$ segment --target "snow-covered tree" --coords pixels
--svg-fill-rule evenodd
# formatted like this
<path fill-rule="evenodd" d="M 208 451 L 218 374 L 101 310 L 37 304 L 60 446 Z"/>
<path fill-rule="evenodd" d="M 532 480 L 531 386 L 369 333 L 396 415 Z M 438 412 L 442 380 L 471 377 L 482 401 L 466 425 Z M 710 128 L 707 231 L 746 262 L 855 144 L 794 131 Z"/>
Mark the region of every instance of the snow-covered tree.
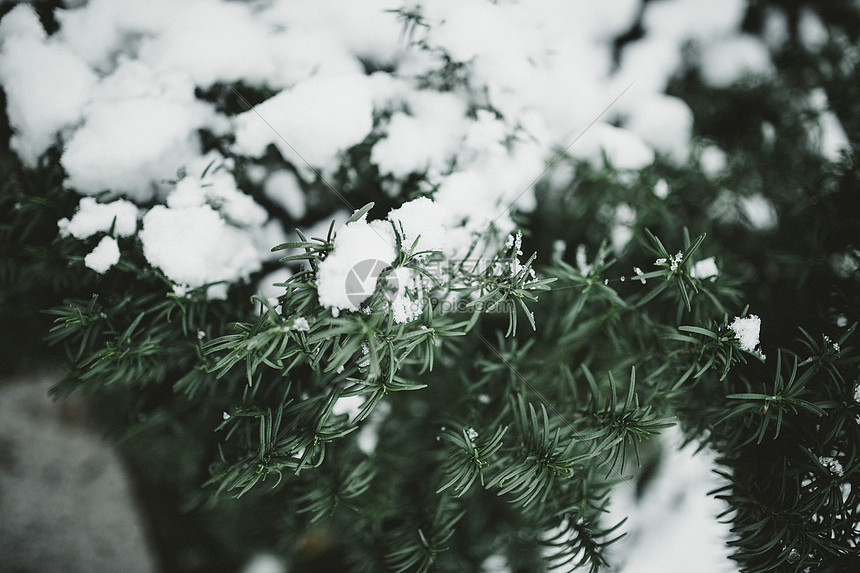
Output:
<path fill-rule="evenodd" d="M 236 569 L 260 548 L 278 554 L 296 571 L 523 571 L 591 569 L 636 562 L 612 547 L 638 551 L 635 540 L 609 545 L 636 523 L 624 524 L 627 490 L 643 491 L 684 465 L 654 438 L 674 431 L 717 468 L 711 500 L 725 521 L 714 567 L 740 566 L 743 571 L 847 571 L 858 563 L 858 357 L 851 338 L 860 308 L 856 152 L 860 11 L 817 3 L 684 0 L 361 1 L 93 0 L 81 3 L 11 3 L 0 8 L 0 74 L 7 112 L 1 159 L 10 172 L 0 192 L 0 284 L 4 317 L 32 320 L 26 309 L 50 307 L 50 341 L 65 351 L 69 376 L 53 390 L 58 397 L 86 390 L 123 443 L 153 520 L 175 526 L 153 534 L 166 571 L 192 570 L 175 555 L 176 540 L 219 547 L 196 570 Z"/>

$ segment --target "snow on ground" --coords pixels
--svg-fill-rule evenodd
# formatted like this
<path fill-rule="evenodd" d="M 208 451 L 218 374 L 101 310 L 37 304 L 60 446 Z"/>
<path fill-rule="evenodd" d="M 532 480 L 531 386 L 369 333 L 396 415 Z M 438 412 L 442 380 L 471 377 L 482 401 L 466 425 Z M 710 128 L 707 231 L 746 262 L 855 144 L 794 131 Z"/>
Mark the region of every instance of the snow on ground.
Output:
<path fill-rule="evenodd" d="M 628 516 L 628 521 L 621 527 L 628 535 L 610 546 L 610 563 L 617 564 L 619 573 L 686 573 L 690 571 L 700 571 L 710 573 L 734 573 L 739 569 L 728 559 L 729 551 L 725 544 L 728 538 L 730 525 L 718 522 L 716 518 L 725 508 L 723 503 L 706 494 L 724 483 L 712 472 L 715 467 L 713 452 L 707 449 L 694 454 L 697 446 L 692 443 L 681 449 L 682 437 L 678 428 L 671 428 L 661 434 L 662 453 L 656 476 L 638 500 L 635 488 L 629 481 L 621 484 L 614 489 L 610 511 L 604 523 L 615 523 Z"/>
<path fill-rule="evenodd" d="M 606 555 L 610 570 L 619 573 L 686 573 L 693 571 L 712 573 L 736 573 L 739 569 L 729 558 L 730 551 L 725 544 L 730 534 L 730 525 L 718 522 L 717 517 L 727 506 L 707 494 L 725 483 L 712 471 L 716 468 L 714 453 L 708 448 L 696 453 L 697 444 L 691 443 L 682 448 L 683 436 L 676 426 L 662 432 L 659 437 L 658 465 L 654 475 L 638 492 L 634 481 L 627 479 L 614 487 L 608 509 L 601 519 L 601 525 L 612 526 L 627 518 L 614 535 L 627 534 L 609 546 Z M 484 573 L 509 573 L 511 569 L 503 555 L 493 555 L 481 565 Z M 569 564 L 555 569 L 560 573 L 573 573 L 582 569 Z M 547 532 L 543 538 L 560 541 L 561 529 Z M 578 562 L 580 555 L 571 562 Z"/>

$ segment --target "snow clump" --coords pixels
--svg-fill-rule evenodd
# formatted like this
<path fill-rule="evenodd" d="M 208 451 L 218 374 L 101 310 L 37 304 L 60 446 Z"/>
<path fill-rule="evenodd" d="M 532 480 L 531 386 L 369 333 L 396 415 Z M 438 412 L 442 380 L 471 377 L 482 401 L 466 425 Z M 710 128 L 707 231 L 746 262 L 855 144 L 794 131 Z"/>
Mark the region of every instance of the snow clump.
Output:
<path fill-rule="evenodd" d="M 390 212 L 388 218 L 401 236 L 402 249 L 409 250 L 415 245 L 414 252 L 427 251 L 441 251 L 444 245 L 446 229 L 441 220 L 443 215 L 438 205 L 429 198 L 423 197 L 409 202 Z"/>
<path fill-rule="evenodd" d="M 398 253 L 398 246 L 403 251 L 416 253 L 441 250 L 445 243 L 446 228 L 441 222 L 443 214 L 438 205 L 431 199 L 422 197 L 406 203 L 389 213 L 386 220 L 366 222 L 366 214 L 359 220 L 345 225 L 337 231 L 332 252 L 320 264 L 317 284 L 320 305 L 338 310 L 357 311 L 361 303 L 373 294 L 381 273 L 394 263 Z M 398 267 L 390 273 L 388 281 L 395 291 L 389 302 L 396 321 L 400 323 L 414 320 L 423 310 L 422 294 L 424 289 L 422 278 L 406 267 Z"/>
<path fill-rule="evenodd" d="M 836 459 L 832 457 L 826 456 L 821 456 L 817 459 L 819 463 L 833 474 L 833 475 L 841 477 L 845 473 L 842 464 Z"/>
<path fill-rule="evenodd" d="M 766 45 L 762 40 L 750 35 L 741 35 L 724 38 L 709 45 L 702 54 L 701 73 L 705 82 L 715 87 L 727 87 L 745 78 L 752 77 L 767 76 L 773 74 L 773 65 Z"/>
<path fill-rule="evenodd" d="M 262 156 L 271 143 L 309 179 L 313 179 L 317 168 L 327 173 L 337 169 L 339 152 L 359 143 L 366 137 L 373 127 L 373 104 L 369 82 L 366 76 L 357 74 L 332 77 L 313 77 L 288 90 L 283 91 L 236 118 L 236 152 L 253 157 Z"/>
<path fill-rule="evenodd" d="M 668 83 L 683 65 L 684 47 L 694 46 L 704 80 L 720 85 L 773 71 L 767 43 L 741 33 L 746 1 L 675 0 L 642 4 L 639 0 L 549 0 L 532 5 L 452 0 L 406 2 L 403 7 L 424 21 L 405 42 L 402 17 L 389 0 L 356 0 L 336 6 L 305 0 L 241 3 L 224 0 L 167 1 L 90 0 L 54 10 L 59 30 L 48 36 L 32 6 L 20 3 L 0 20 L 0 76 L 14 133 L 10 145 L 27 165 L 34 165 L 49 147 L 59 144 L 67 186 L 84 195 L 127 199 L 138 205 L 143 225 L 140 236 L 147 259 L 181 288 L 244 280 L 259 269 L 284 233 L 251 198 L 238 189 L 229 173 L 211 173 L 206 184 L 196 179 L 211 158 L 204 150 L 205 137 L 223 140 L 267 198 L 281 206 L 292 220 L 310 225 L 332 219 L 305 196 L 302 187 L 338 173 L 351 149 L 364 149 L 394 198 L 417 176 L 425 201 L 398 209 L 384 222 L 355 222 L 342 229 L 334 250 L 319 270 L 320 303 L 337 311 L 356 307 L 343 292 L 344 279 L 356 257 L 392 263 L 396 255 L 395 228 L 407 249 L 418 236 L 418 250 L 440 250 L 449 261 L 463 258 L 477 239 L 476 254 L 492 253 L 515 228 L 510 211 L 530 212 L 536 205 L 534 186 L 555 158 L 580 159 L 602 169 L 604 160 L 629 174 L 652 164 L 658 156 L 682 166 L 690 157 L 693 115 L 686 103 L 665 93 Z M 760 230 L 774 228 L 777 218 L 764 202 L 751 198 L 731 212 Z M 820 119 L 822 152 L 835 159 L 845 143 L 834 115 Z M 110 230 L 85 214 L 61 224 L 61 231 L 77 237 Z M 613 214 L 613 246 L 619 251 L 627 244 L 634 215 L 622 209 Z M 617 49 L 615 39 L 640 21 L 644 36 Z M 703 167 L 719 177 L 725 166 L 716 153 L 703 153 Z M 223 108 L 225 99 L 245 103 L 246 96 L 257 105 L 234 115 Z M 116 219 L 114 237 L 126 236 L 128 215 Z M 821 43 L 813 25 L 805 24 L 811 43 Z M 665 199 L 669 187 L 661 183 L 653 191 Z M 346 169 L 349 183 L 361 180 L 354 170 Z"/>
<path fill-rule="evenodd" d="M 100 274 L 103 274 L 118 262 L 120 258 L 120 252 L 116 238 L 106 236 L 102 238 L 98 244 L 84 259 L 84 265 Z"/>
<path fill-rule="evenodd" d="M 127 62 L 102 81 L 93 92 L 90 104 L 84 108 L 85 115 L 82 125 L 66 139 L 61 162 L 68 175 L 68 185 L 85 194 L 97 194 L 108 189 L 113 195 L 123 195 L 137 202 L 148 202 L 165 189 L 164 181 L 172 179 L 177 171 L 200 157 L 199 130 L 208 127 L 217 133 L 223 130 L 211 106 L 195 98 L 194 85 L 183 74 L 153 71 L 140 62 Z"/>
<path fill-rule="evenodd" d="M 7 97 L 7 111 L 10 124 L 15 131 L 9 144 L 27 166 L 36 167 L 39 158 L 57 139 L 57 134 L 70 128 L 80 121 L 98 80 L 96 73 L 72 50 L 61 42 L 49 40 L 32 6 L 22 3 L 11 10 L 0 22 L 0 79 Z"/>
<path fill-rule="evenodd" d="M 234 282 L 248 277 L 250 273 L 259 270 L 262 262 L 252 237 L 241 230 L 228 224 L 218 213 L 208 205 L 192 207 L 172 208 L 157 204 L 144 216 L 142 229 L 139 234 L 145 258 L 154 266 L 162 270 L 167 277 L 176 284 L 196 288 L 204 285 L 223 281 Z"/>
<path fill-rule="evenodd" d="M 705 280 L 709 279 L 713 282 L 719 275 L 719 270 L 716 265 L 714 257 L 709 257 L 696 262 L 690 270 L 690 276 L 701 280 Z"/>
<path fill-rule="evenodd" d="M 175 284 L 190 289 L 213 283 L 231 283 L 248 279 L 251 273 L 260 270 L 263 262 L 272 256 L 267 247 L 284 239 L 283 233 L 267 224 L 268 215 L 262 207 L 236 188 L 234 178 L 229 172 L 216 168 L 204 178 L 187 176 L 180 180 L 166 199 L 166 205 L 156 205 L 144 215 L 139 236 L 146 259 L 155 267 L 159 268 Z M 226 288 L 208 290 L 209 297 L 226 297 Z"/>
<path fill-rule="evenodd" d="M 735 338 L 739 341 L 741 349 L 751 353 L 757 354 L 763 357 L 763 355 L 758 348 L 761 323 L 761 319 L 756 315 L 750 315 L 746 317 L 735 317 L 733 321 L 729 326 L 729 329 L 734 332 Z"/>
<path fill-rule="evenodd" d="M 358 311 L 360 303 L 372 295 L 376 287 L 378 278 L 382 271 L 393 263 L 397 255 L 396 238 L 389 221 L 374 221 L 368 224 L 365 213 L 359 220 L 348 223 L 337 232 L 331 253 L 320 263 L 317 281 L 318 298 L 320 305 L 332 308 L 335 313 L 341 310 Z M 352 280 L 347 284 L 348 277 Z"/>
<path fill-rule="evenodd" d="M 138 209 L 135 204 L 122 199 L 107 203 L 100 203 L 93 197 L 83 197 L 80 201 L 77 210 L 71 219 L 65 218 L 58 221 L 58 226 L 61 234 L 66 236 L 70 235 L 79 240 L 84 240 L 100 232 L 108 232 L 112 230 L 114 235 L 120 237 L 129 237 L 136 231 Z"/>
<path fill-rule="evenodd" d="M 282 169 L 274 172 L 265 179 L 263 190 L 266 197 L 273 201 L 283 208 L 293 220 L 299 220 L 303 218 L 307 212 L 307 203 L 305 195 L 296 176 L 290 170 Z"/>

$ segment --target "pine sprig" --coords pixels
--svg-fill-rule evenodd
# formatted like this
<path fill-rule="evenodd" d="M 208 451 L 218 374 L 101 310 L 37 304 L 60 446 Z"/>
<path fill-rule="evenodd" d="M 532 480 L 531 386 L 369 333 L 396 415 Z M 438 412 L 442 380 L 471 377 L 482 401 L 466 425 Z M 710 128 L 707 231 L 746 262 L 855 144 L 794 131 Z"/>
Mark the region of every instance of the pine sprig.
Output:
<path fill-rule="evenodd" d="M 595 447 L 596 451 L 607 451 L 605 462 L 610 473 L 614 471 L 624 472 L 629 456 L 629 448 L 633 448 L 637 464 L 641 464 L 639 445 L 644 439 L 657 434 L 661 431 L 676 424 L 672 417 L 660 417 L 653 409 L 651 405 L 640 406 L 638 395 L 635 391 L 636 387 L 635 369 L 631 369 L 631 373 L 626 396 L 623 402 L 619 405 L 616 394 L 616 385 L 612 372 L 608 373 L 609 391 L 603 409 L 594 413 L 599 422 L 596 438 L 602 441 Z"/>
<path fill-rule="evenodd" d="M 511 452 L 506 456 L 499 459 L 493 466 L 495 476 L 487 483 L 487 488 L 497 488 L 499 496 L 510 496 L 510 503 L 525 507 L 535 501 L 545 501 L 550 494 L 556 478 L 570 478 L 590 454 L 574 454 L 577 444 L 575 437 L 571 435 L 568 427 L 551 422 L 545 406 L 540 403 L 540 414 L 532 403 L 526 403 L 520 396 L 516 401 L 515 409 L 518 433 L 522 443 L 521 452 Z"/>
<path fill-rule="evenodd" d="M 442 472 L 451 478 L 436 491 L 437 494 L 451 488 L 454 495 L 459 497 L 466 493 L 477 480 L 483 488 L 485 484 L 483 469 L 491 463 L 491 458 L 503 445 L 502 439 L 507 431 L 507 425 L 498 428 L 492 437 L 479 446 L 476 442 L 479 435 L 473 428 L 464 428 L 457 432 L 448 428 L 441 433 L 440 437 L 455 447 L 455 452 L 448 453 L 442 466 Z"/>

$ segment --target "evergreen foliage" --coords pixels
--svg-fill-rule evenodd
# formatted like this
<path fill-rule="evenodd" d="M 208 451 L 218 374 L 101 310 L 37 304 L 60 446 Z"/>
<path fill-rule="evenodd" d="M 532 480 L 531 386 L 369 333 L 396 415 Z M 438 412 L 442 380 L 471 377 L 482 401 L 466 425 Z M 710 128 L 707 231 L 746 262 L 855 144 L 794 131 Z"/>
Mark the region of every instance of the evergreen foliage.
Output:
<path fill-rule="evenodd" d="M 835 165 L 815 155 L 804 121 L 811 111 L 791 94 L 822 80 L 853 142 L 858 141 L 857 70 L 848 78 L 832 77 L 838 45 L 829 45 L 817 60 L 795 60 L 792 43 L 777 80 L 723 89 L 707 88 L 691 69 L 671 86 L 695 111 L 697 136 L 717 142 L 731 154 L 727 173 L 716 183 L 691 165 L 681 167 L 662 160 L 632 176 L 607 164 L 599 170 L 580 163 L 562 187 L 540 179 L 535 212 L 517 214 L 523 242 L 486 232 L 500 247 L 476 266 L 477 255 L 442 264 L 438 253 L 415 250 L 398 229 L 398 266 L 412 269 L 428 279 L 427 303 L 416 321 L 396 322 L 384 278 L 360 311 L 334 315 L 317 300 L 318 265 L 331 254 L 336 230 L 273 247 L 294 270 L 276 303 L 254 293 L 250 284 L 232 284 L 225 300 L 208 299 L 206 286 L 175 294 L 170 280 L 146 261 L 138 237 L 121 238 L 126 258 L 102 276 L 80 264 L 94 244 L 56 235 L 56 220 L 71 215 L 78 197 L 63 186 L 55 154 L 33 170 L 16 163 L 0 194 L 0 290 L 7 324 L 21 298 L 40 301 L 53 322 L 47 337 L 69 365 L 68 377 L 52 391 L 59 398 L 80 390 L 92 394 L 128 456 L 146 500 L 170 499 L 175 506 L 151 509 L 156 519 L 182 525 L 158 537 L 166 571 L 233 570 L 254 545 L 276 547 L 300 570 L 396 571 L 477 571 L 489 556 L 504 554 L 513 571 L 542 571 L 577 565 L 596 573 L 607 565 L 604 548 L 623 533 L 623 523 L 607 522 L 605 514 L 612 488 L 636 473 L 643 443 L 676 423 L 689 439 L 716 449 L 725 485 L 712 493 L 728 504 L 721 518 L 732 524 L 732 555 L 743 571 L 848 571 L 857 566 L 860 501 L 860 362 L 855 331 L 860 303 L 857 266 L 845 273 L 831 261 L 859 248 L 857 168 L 850 153 Z M 780 226 L 758 231 L 740 216 L 719 220 L 706 207 L 724 186 L 744 196 L 761 193 L 774 203 Z M 622 203 L 635 206 L 638 215 L 630 244 L 618 255 L 606 242 L 613 225 L 606 213 Z M 354 212 L 351 221 L 383 217 L 392 200 L 377 180 L 357 195 L 375 201 Z M 761 316 L 761 348 L 747 348 L 732 319 Z M 211 559 L 193 568 L 176 559 L 178 540 L 196 548 L 211 546 Z M 462 81 L 458 61 L 427 83 L 442 91 Z M 379 179 L 360 145 L 344 161 L 369 177 Z M 695 264 L 713 256 L 719 263 L 719 276 L 702 276 Z M 755 129 L 766 118 L 781 137 L 768 144 Z M 661 179 L 674 191 L 663 200 L 652 191 Z M 406 29 L 423 25 L 416 15 L 402 12 Z M 831 20 L 856 45 L 856 30 Z M 451 310 L 442 303 L 455 295 L 465 303 Z M 746 25 L 755 29 L 756 2 Z M 237 179 L 244 177 L 242 158 L 237 158 Z M 360 406 L 345 412 L 344 398 Z"/>

